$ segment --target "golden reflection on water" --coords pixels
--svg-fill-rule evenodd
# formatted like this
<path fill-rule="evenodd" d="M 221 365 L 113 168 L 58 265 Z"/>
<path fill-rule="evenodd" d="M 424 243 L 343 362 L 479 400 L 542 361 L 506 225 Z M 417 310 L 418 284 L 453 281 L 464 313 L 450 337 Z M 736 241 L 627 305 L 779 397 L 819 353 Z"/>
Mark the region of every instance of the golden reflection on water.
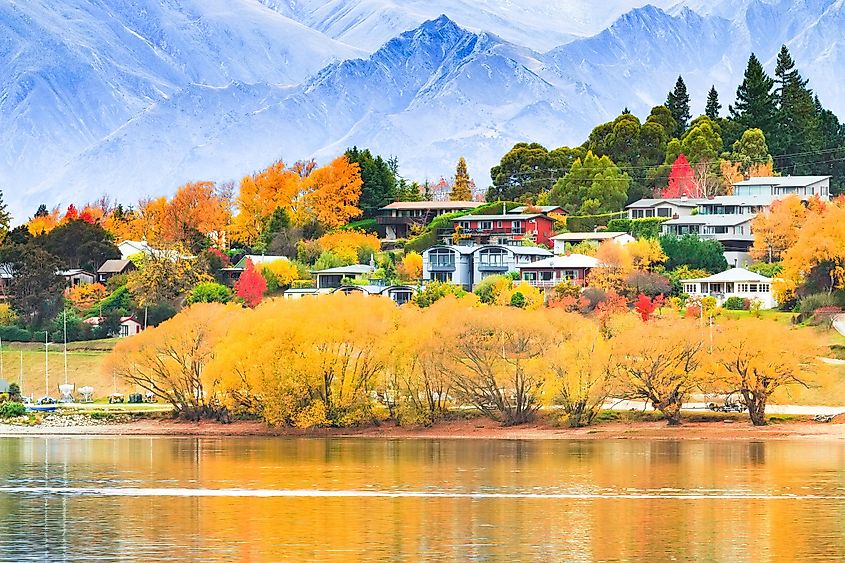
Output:
<path fill-rule="evenodd" d="M 623 561 L 646 560 L 760 561 L 845 560 L 845 445 L 818 443 L 679 442 L 667 441 L 525 441 L 148 438 L 0 438 L 0 465 L 4 487 L 17 487 L 19 492 L 0 492 L 0 559 L 85 561 L 107 554 L 136 561 L 469 560 Z M 74 488 L 93 492 L 104 489 L 188 489 L 184 494 L 206 489 L 288 490 L 346 491 L 349 497 L 296 497 L 98 496 L 27 491 L 33 487 Z M 537 495 L 567 494 L 572 498 L 359 497 L 355 491 Z M 754 498 L 722 498 L 727 494 Z"/>

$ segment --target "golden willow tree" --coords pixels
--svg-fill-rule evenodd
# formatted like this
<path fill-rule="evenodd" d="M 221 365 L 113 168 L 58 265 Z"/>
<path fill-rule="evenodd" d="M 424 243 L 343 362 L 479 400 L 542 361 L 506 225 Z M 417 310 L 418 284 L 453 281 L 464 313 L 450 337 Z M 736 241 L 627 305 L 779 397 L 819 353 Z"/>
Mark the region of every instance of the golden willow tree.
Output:
<path fill-rule="evenodd" d="M 215 303 L 194 305 L 173 318 L 154 328 L 150 328 L 133 337 L 120 340 L 105 365 L 106 370 L 170 403 L 179 416 L 192 420 L 222 416 L 222 406 L 205 386 L 205 369 L 214 359 L 218 351 L 217 345 L 225 340 L 229 323 L 240 314 L 240 308 Z"/>
<path fill-rule="evenodd" d="M 712 358 L 711 374 L 725 393 L 738 393 L 742 398 L 754 426 L 766 425 L 765 411 L 770 397 L 780 388 L 796 385 L 807 387 L 811 377 L 824 368 L 819 358 L 821 349 L 808 331 L 799 336 L 796 329 L 771 320 L 760 320 L 753 323 L 730 321 L 723 322 L 718 337 L 718 344 Z"/>

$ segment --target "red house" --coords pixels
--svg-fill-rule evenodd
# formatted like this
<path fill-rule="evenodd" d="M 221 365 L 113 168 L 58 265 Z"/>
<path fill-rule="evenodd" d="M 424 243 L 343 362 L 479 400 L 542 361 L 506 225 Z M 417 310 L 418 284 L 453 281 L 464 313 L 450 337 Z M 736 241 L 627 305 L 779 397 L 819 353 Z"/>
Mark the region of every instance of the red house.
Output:
<path fill-rule="evenodd" d="M 550 248 L 554 245 L 550 238 L 555 235 L 554 228 L 554 220 L 543 214 L 516 214 L 512 213 L 500 215 L 467 215 L 454 219 L 455 232 L 461 240 L 469 240 L 478 245 L 485 244 L 518 245 L 527 239 Z"/>

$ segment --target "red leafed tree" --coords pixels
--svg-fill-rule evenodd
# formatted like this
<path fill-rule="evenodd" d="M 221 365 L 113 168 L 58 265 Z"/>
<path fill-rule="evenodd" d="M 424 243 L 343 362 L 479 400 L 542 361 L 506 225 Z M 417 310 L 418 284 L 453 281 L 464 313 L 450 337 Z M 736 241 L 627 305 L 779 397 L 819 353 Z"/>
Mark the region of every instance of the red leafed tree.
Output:
<path fill-rule="evenodd" d="M 74 204 L 70 204 L 68 207 L 63 219 L 66 223 L 68 221 L 79 220 L 79 212 Z"/>
<path fill-rule="evenodd" d="M 247 259 L 244 270 L 234 287 L 236 295 L 241 298 L 248 307 L 253 308 L 260 304 L 267 288 L 266 280 L 261 273 L 257 271 L 251 259 Z"/>
<path fill-rule="evenodd" d="M 657 298 L 653 300 L 644 294 L 641 293 L 634 304 L 635 311 L 639 314 L 642 321 L 646 322 L 650 320 L 651 316 L 658 306 Z"/>
<path fill-rule="evenodd" d="M 696 186 L 694 172 L 685 155 L 681 153 L 672 166 L 669 174 L 668 185 L 661 194 L 662 198 L 698 197 L 698 190 Z"/>

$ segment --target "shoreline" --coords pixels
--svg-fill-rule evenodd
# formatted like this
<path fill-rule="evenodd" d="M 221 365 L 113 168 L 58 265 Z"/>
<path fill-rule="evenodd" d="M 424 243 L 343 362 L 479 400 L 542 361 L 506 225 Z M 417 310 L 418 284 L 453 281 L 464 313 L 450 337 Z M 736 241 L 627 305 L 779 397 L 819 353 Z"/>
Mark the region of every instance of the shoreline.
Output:
<path fill-rule="evenodd" d="M 425 439 L 448 440 L 452 439 L 515 440 L 675 440 L 686 441 L 709 440 L 754 441 L 802 440 L 817 441 L 845 441 L 845 421 L 841 416 L 832 422 L 822 423 L 807 421 L 774 422 L 762 427 L 754 427 L 749 421 L 728 418 L 702 422 L 687 422 L 678 427 L 668 427 L 664 421 L 608 422 L 582 428 L 559 427 L 540 422 L 512 427 L 505 427 L 485 419 L 446 421 L 430 427 L 400 427 L 392 423 L 356 428 L 323 428 L 304 430 L 292 428 L 274 428 L 257 421 L 238 421 L 227 424 L 205 421 L 197 423 L 166 419 L 144 419 L 108 424 L 84 424 L 69 426 L 23 426 L 0 424 L 0 437 L 117 437 L 121 436 L 154 437 L 243 437 L 401 439 Z"/>

